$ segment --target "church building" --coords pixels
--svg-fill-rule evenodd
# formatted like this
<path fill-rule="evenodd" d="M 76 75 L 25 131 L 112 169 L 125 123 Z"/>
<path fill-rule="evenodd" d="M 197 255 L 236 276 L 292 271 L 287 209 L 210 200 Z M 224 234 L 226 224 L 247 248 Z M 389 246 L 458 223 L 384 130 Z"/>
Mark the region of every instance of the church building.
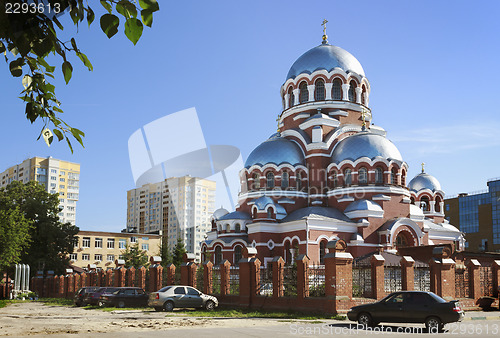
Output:
<path fill-rule="evenodd" d="M 452 244 L 455 250 L 463 250 L 464 234 L 444 219 L 444 193 L 437 179 L 423 171 L 411 180 L 407 178 L 408 166 L 397 148 L 388 138 L 384 129 L 371 123 L 372 113 L 369 103 L 371 86 L 359 61 L 344 49 L 328 44 L 325 29 L 321 44 L 307 51 L 293 63 L 280 90 L 283 108 L 278 120 L 278 132 L 272 135 L 252 151 L 240 173 L 241 185 L 236 211 L 216 210 L 212 217 L 212 228 L 202 246 L 202 252 L 216 264 L 226 259 L 234 265 L 240 260 L 243 247 L 254 247 L 261 262 L 265 265 L 276 256 L 282 256 L 289 264 L 297 254 L 305 254 L 315 263 L 322 264 L 327 241 L 337 239 L 355 257 L 382 250 L 395 253 L 401 247 Z"/>

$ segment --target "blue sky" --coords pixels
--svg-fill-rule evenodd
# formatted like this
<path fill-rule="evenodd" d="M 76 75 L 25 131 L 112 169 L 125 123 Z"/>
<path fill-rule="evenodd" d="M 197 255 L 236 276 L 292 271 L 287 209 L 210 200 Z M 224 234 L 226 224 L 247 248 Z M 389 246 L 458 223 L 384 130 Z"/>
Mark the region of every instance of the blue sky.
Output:
<path fill-rule="evenodd" d="M 41 141 L 36 141 L 42 124 L 30 125 L 24 115 L 24 108 L 18 97 L 22 88 L 20 80 L 11 77 L 7 65 L 0 67 L 0 108 L 2 123 L 0 171 L 31 156 L 49 156 L 81 163 L 80 199 L 77 209 L 77 224 L 81 229 L 119 231 L 126 226 L 126 191 L 134 187 L 128 156 L 127 140 L 133 132 L 147 123 L 173 112 L 196 106 L 207 144 L 229 144 L 240 148 L 244 159 L 259 144 L 275 131 L 275 120 L 281 109 L 279 90 L 292 63 L 303 53 L 321 42 L 322 20 L 327 18 L 329 42 L 350 51 L 361 62 L 372 89 L 370 99 L 374 123 L 384 127 L 410 167 L 409 177 L 419 173 L 422 160 L 426 163 L 426 171 L 437 177 L 447 195 L 486 189 L 486 179 L 498 176 L 500 136 L 497 127 L 500 70 L 498 66 L 500 24 L 497 19 L 500 3 L 493 1 L 476 2 L 454 1 L 254 1 L 200 1 L 161 1 L 161 11 L 155 15 L 152 29 L 146 29 L 136 47 L 124 37 L 122 25 L 119 33 L 110 40 L 101 32 L 97 21 L 89 30 L 84 23 L 76 36 L 78 44 L 94 65 L 94 72 L 89 72 L 74 58 L 73 77 L 68 86 L 60 76 L 55 82 L 66 120 L 86 133 L 85 148 L 76 145 L 72 155 L 64 143 L 55 143 L 49 148 Z M 63 34 L 67 38 L 77 30 L 68 25 Z M 58 59 L 56 73 L 61 76 L 60 63 Z M 101 11 L 96 1 L 95 8 Z"/>

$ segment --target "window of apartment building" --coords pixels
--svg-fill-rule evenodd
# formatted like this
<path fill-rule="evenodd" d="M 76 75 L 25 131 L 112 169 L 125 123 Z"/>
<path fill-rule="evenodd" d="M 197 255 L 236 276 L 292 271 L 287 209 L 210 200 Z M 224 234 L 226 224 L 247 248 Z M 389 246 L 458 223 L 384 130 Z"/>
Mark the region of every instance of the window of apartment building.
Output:
<path fill-rule="evenodd" d="M 119 249 L 125 249 L 126 247 L 126 239 L 120 239 L 119 242 Z"/>
<path fill-rule="evenodd" d="M 55 176 L 51 176 L 50 179 L 53 180 L 57 180 L 57 177 Z"/>
<path fill-rule="evenodd" d="M 108 238 L 107 241 L 107 248 L 110 249 L 114 249 L 115 245 L 115 239 L 111 238 Z"/>
<path fill-rule="evenodd" d="M 117 259 L 123 260 L 124 259 L 124 255 L 119 255 L 119 258 Z"/>
<path fill-rule="evenodd" d="M 142 250 L 149 250 L 149 244 L 145 243 L 143 243 L 142 246 Z"/>
<path fill-rule="evenodd" d="M 78 255 L 77 253 L 73 253 L 69 255 L 70 260 L 75 261 L 77 260 Z"/>
<path fill-rule="evenodd" d="M 65 189 L 65 185 L 60 185 L 59 188 L 61 189 Z"/>
<path fill-rule="evenodd" d="M 90 237 L 83 237 L 82 243 L 82 247 L 85 248 L 90 248 Z"/>
<path fill-rule="evenodd" d="M 146 241 L 149 240 L 149 237 L 142 237 L 142 240 Z"/>
<path fill-rule="evenodd" d="M 82 260 L 85 261 L 89 261 L 90 259 L 90 254 L 82 254 Z"/>
<path fill-rule="evenodd" d="M 95 248 L 102 248 L 102 244 L 103 246 L 102 242 L 103 242 L 102 238 L 96 238 L 95 241 Z"/>
<path fill-rule="evenodd" d="M 65 182 L 65 178 L 62 178 L 61 176 L 60 181 L 61 182 Z"/>
<path fill-rule="evenodd" d="M 53 188 L 56 188 L 57 184 L 56 183 L 52 183 L 49 185 Z"/>
<path fill-rule="evenodd" d="M 59 199 L 59 201 L 60 203 L 64 203 L 65 200 L 63 199 Z"/>
<path fill-rule="evenodd" d="M 96 254 L 94 255 L 95 261 L 102 261 L 102 254 Z"/>
<path fill-rule="evenodd" d="M 64 176 L 66 174 L 64 173 L 66 172 L 62 171 L 61 170 L 60 175 Z"/>
<path fill-rule="evenodd" d="M 133 243 L 137 243 L 137 237 L 133 236 L 130 238 L 130 242 Z"/>
<path fill-rule="evenodd" d="M 110 254 L 108 254 L 107 257 L 107 261 L 113 262 L 115 260 L 115 256 Z"/>

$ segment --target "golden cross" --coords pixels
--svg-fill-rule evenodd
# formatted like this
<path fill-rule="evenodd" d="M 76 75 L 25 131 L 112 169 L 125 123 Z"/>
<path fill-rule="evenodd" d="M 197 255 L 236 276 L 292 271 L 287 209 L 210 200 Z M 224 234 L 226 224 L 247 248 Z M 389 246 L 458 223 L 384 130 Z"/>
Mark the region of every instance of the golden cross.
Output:
<path fill-rule="evenodd" d="M 323 35 L 326 35 L 326 23 L 329 22 L 325 19 L 324 19 L 321 25 L 323 26 Z"/>
<path fill-rule="evenodd" d="M 363 123 L 362 124 L 363 127 L 366 127 L 366 121 L 365 123 L 366 117 L 366 111 L 367 110 L 363 109 L 361 115 Z"/>
<path fill-rule="evenodd" d="M 421 163 L 422 169 L 422 173 L 424 173 L 424 169 L 425 163 L 423 162 Z"/>
<path fill-rule="evenodd" d="M 279 134 L 280 130 L 279 124 L 280 122 L 280 116 L 278 116 L 277 120 L 276 118 L 277 124 L 277 131 Z"/>

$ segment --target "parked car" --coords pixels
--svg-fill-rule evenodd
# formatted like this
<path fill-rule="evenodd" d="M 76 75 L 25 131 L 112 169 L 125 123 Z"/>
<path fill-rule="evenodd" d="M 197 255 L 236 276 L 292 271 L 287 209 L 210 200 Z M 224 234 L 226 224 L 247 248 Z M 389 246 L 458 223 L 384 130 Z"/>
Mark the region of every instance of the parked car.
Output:
<path fill-rule="evenodd" d="M 87 305 L 84 303 L 84 299 L 87 294 L 91 293 L 96 291 L 99 287 L 82 287 L 76 292 L 74 298 L 74 302 L 76 306 L 82 306 Z"/>
<path fill-rule="evenodd" d="M 218 305 L 218 301 L 216 297 L 205 294 L 190 286 L 166 286 L 158 291 L 150 293 L 148 302 L 148 306 L 152 307 L 157 311 L 171 311 L 175 308 L 204 308 L 209 311 L 215 309 Z"/>
<path fill-rule="evenodd" d="M 148 296 L 143 289 L 136 287 L 123 287 L 111 293 L 104 293 L 100 295 L 99 302 L 99 306 L 114 306 L 120 308 L 122 308 L 126 306 L 131 307 L 136 307 L 147 306 Z"/>
<path fill-rule="evenodd" d="M 83 299 L 83 305 L 99 305 L 99 300 L 102 294 L 107 293 L 112 293 L 120 289 L 121 288 L 115 287 L 100 287 L 94 292 L 90 293 L 86 293 Z"/>
<path fill-rule="evenodd" d="M 357 306 L 351 308 L 347 315 L 350 320 L 355 321 L 365 326 L 371 326 L 376 325 L 381 322 L 406 323 L 424 323 L 430 332 L 436 332 L 442 330 L 444 324 L 454 322 L 461 321 L 465 315 L 459 306 L 458 301 L 454 300 L 449 302 L 431 292 L 409 291 L 393 292 L 383 299 L 374 303 Z"/>

